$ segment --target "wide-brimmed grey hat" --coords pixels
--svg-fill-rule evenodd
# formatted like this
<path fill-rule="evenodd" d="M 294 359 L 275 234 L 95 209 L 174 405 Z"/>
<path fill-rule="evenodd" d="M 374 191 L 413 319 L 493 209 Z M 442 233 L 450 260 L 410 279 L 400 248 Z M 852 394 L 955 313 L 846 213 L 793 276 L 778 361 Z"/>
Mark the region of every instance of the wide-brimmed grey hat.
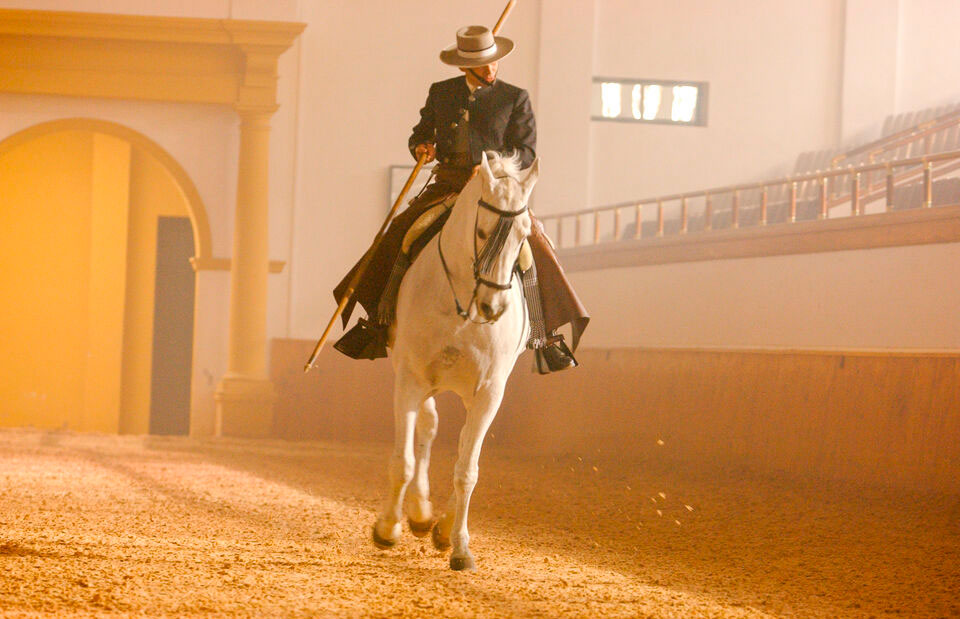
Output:
<path fill-rule="evenodd" d="M 462 68 L 467 68 L 483 66 L 489 64 L 505 57 L 513 50 L 514 43 L 508 38 L 493 35 L 488 27 L 474 25 L 462 28 L 457 31 L 457 44 L 444 49 L 440 54 L 441 61 L 446 64 Z"/>

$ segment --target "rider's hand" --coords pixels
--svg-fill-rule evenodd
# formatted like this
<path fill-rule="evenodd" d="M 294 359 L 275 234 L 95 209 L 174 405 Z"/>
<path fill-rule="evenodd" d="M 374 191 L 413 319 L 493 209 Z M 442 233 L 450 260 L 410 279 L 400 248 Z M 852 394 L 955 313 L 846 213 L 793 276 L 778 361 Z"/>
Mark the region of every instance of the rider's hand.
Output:
<path fill-rule="evenodd" d="M 415 154 L 418 159 L 420 158 L 422 154 L 426 153 L 427 157 L 424 163 L 428 163 L 434 160 L 436 156 L 436 149 L 434 144 L 430 143 L 424 143 L 416 146 L 415 150 Z"/>

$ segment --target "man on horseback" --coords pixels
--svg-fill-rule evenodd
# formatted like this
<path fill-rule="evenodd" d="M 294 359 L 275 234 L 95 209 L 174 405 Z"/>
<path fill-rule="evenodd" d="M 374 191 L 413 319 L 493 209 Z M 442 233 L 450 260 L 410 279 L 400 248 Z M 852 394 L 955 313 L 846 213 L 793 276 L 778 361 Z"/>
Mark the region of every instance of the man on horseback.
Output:
<path fill-rule="evenodd" d="M 516 155 L 521 168 L 528 168 L 535 159 L 536 126 L 527 91 L 497 79 L 498 63 L 514 49 L 512 40 L 494 35 L 484 26 L 468 26 L 457 31 L 457 44 L 440 52 L 441 62 L 459 68 L 465 75 L 434 83 L 407 145 L 417 160 L 425 154 L 427 162 L 438 160 L 432 180 L 399 216 L 395 217 L 356 289 L 355 300 L 350 302 L 342 315 L 345 326 L 357 300 L 369 314 L 335 344 L 337 349 L 354 359 L 386 357 L 386 332 L 394 317 L 397 295 L 403 275 L 417 253 L 442 226 L 458 194 L 477 171 L 484 150 Z M 531 335 L 528 346 L 536 351 L 538 369 L 542 374 L 578 365 L 557 329 L 570 322 L 572 329 L 572 347 L 574 351 L 589 318 L 565 276 L 541 224 L 534 219 L 533 231 L 527 239 L 534 264 L 523 273 L 523 286 L 529 308 Z M 344 295 L 357 264 L 333 292 L 339 301 Z"/>

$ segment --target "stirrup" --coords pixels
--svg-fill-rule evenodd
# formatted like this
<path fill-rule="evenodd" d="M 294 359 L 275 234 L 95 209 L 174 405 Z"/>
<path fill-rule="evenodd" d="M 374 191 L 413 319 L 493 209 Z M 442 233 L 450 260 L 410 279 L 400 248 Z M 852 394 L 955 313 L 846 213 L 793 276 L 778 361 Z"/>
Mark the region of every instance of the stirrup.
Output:
<path fill-rule="evenodd" d="M 386 327 L 375 323 L 361 317 L 355 326 L 346 332 L 335 344 L 334 348 L 349 357 L 356 359 L 364 359 L 373 360 L 387 357 L 386 342 Z"/>
<path fill-rule="evenodd" d="M 572 353 L 565 343 L 562 336 L 549 336 L 546 345 L 535 350 L 536 371 L 540 374 L 546 374 L 578 366 L 579 365 Z"/>

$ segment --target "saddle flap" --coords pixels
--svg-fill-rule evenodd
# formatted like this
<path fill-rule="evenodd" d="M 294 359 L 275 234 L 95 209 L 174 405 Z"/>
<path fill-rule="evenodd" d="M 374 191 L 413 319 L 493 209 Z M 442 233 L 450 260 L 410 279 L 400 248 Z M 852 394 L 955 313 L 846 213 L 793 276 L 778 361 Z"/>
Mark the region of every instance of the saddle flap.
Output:
<path fill-rule="evenodd" d="M 521 272 L 525 273 L 530 269 L 533 264 L 533 254 L 527 239 L 524 239 L 520 251 L 517 264 Z"/>
<path fill-rule="evenodd" d="M 447 196 L 426 211 L 415 220 L 404 236 L 401 248 L 402 253 L 409 254 L 411 247 L 424 232 L 431 227 L 432 224 L 452 206 L 454 201 L 451 196 Z M 456 194 L 452 194 L 454 199 Z"/>

